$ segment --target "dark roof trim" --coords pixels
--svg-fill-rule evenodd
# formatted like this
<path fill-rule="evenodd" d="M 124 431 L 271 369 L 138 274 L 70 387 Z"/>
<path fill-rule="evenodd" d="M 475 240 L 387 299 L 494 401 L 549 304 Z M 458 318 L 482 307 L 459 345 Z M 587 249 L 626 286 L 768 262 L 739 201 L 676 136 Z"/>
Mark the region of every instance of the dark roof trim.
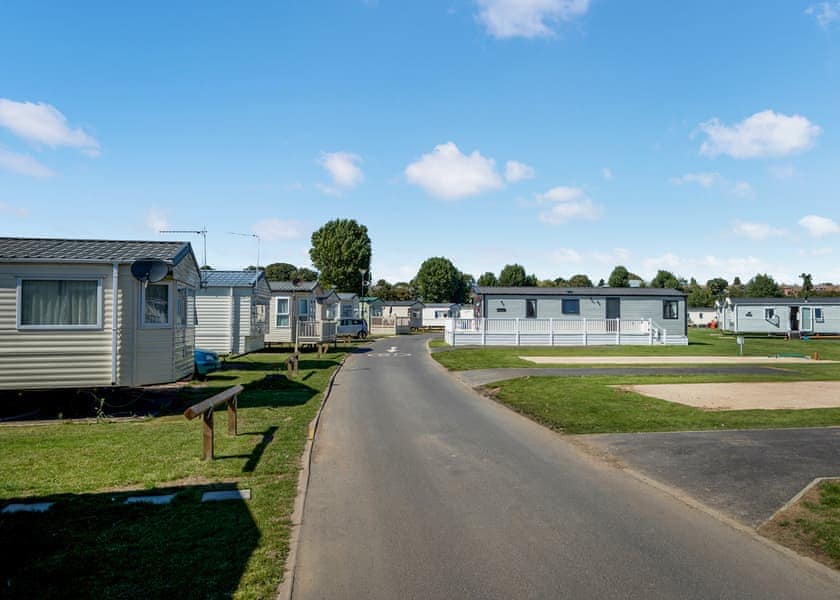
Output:
<path fill-rule="evenodd" d="M 796 306 L 801 305 L 815 305 L 813 306 L 840 304 L 840 296 L 819 297 L 804 298 L 778 297 L 752 298 L 748 297 L 732 298 L 727 299 L 733 306 L 738 305 Z"/>
<path fill-rule="evenodd" d="M 668 288 L 633 288 L 589 287 L 513 287 L 491 286 L 481 286 L 474 289 L 480 295 L 555 296 L 640 296 L 660 297 L 687 296 L 686 292 Z"/>

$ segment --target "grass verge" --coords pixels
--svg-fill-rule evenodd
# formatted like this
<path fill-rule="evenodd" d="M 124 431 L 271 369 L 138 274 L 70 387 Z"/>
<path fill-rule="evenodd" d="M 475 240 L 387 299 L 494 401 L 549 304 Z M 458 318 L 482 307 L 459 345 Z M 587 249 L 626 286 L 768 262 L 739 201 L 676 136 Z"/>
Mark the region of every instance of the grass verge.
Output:
<path fill-rule="evenodd" d="M 737 356 L 738 350 L 735 336 L 723 334 L 717 330 L 703 329 L 691 329 L 689 333 L 689 344 L 685 346 L 616 346 L 542 347 L 493 347 L 459 348 L 433 354 L 433 358 L 450 370 L 527 367 L 562 367 L 563 365 L 539 365 L 520 359 L 521 356 Z M 770 356 L 780 354 L 798 354 L 811 356 L 817 351 L 823 359 L 840 360 L 840 340 L 786 340 L 775 337 L 747 337 L 744 346 L 744 356 Z"/>
<path fill-rule="evenodd" d="M 225 370 L 210 376 L 206 384 L 188 389 L 185 400 L 192 403 L 241 382 L 246 388 L 239 401 L 239 436 L 227 436 L 224 410 L 216 415 L 215 461 L 201 461 L 201 424 L 178 415 L 137 422 L 109 422 L 0 428 L 0 496 L 3 506 L 10 501 L 57 502 L 46 514 L 0 514 L 0 544 L 7 558 L 0 565 L 4 597 L 66 597 L 70 595 L 104 598 L 137 597 L 272 597 L 282 577 L 300 461 L 309 423 L 317 411 L 325 386 L 343 354 L 334 352 L 319 359 L 303 354 L 298 377 L 289 381 L 280 370 L 288 353 L 260 352 L 227 361 Z M 251 488 L 252 500 L 199 504 L 202 491 L 225 488 Z M 167 506 L 124 505 L 125 498 L 136 488 L 148 493 L 176 493 L 174 501 Z"/>
<path fill-rule="evenodd" d="M 795 504 L 760 528 L 759 533 L 800 553 L 810 557 L 836 569 L 840 569 L 840 479 L 822 481 L 811 489 Z"/>

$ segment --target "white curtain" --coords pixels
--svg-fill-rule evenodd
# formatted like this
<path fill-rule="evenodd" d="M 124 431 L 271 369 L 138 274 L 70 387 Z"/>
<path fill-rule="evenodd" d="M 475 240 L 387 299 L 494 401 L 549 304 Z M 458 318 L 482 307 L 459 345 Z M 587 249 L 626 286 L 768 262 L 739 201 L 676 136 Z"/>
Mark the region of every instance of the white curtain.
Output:
<path fill-rule="evenodd" d="M 145 290 L 144 323 L 149 324 L 157 324 L 164 325 L 168 323 L 169 314 L 168 310 L 169 306 L 169 286 L 164 284 L 149 284 Z"/>
<path fill-rule="evenodd" d="M 98 282 L 91 280 L 22 280 L 21 285 L 21 325 L 55 325 L 59 326 L 96 325 L 98 314 Z"/>

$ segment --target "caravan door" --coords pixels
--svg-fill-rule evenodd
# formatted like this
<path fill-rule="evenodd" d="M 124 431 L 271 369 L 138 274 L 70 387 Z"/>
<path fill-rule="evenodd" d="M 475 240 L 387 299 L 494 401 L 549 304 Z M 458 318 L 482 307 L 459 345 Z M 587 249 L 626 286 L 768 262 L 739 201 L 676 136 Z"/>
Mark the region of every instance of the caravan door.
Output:
<path fill-rule="evenodd" d="M 812 307 L 801 307 L 800 316 L 801 323 L 800 326 L 800 330 L 803 332 L 809 332 L 813 330 L 813 322 Z"/>

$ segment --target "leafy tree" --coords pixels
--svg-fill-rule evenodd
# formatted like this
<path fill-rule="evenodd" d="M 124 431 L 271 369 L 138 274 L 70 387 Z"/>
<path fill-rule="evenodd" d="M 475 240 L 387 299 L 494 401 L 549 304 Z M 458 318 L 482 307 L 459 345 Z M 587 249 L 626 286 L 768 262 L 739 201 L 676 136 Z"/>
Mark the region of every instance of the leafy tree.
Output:
<path fill-rule="evenodd" d="M 606 284 L 605 280 L 602 277 L 599 281 L 597 286 L 600 287 L 604 287 Z"/>
<path fill-rule="evenodd" d="M 423 302 L 454 302 L 456 297 L 463 299 L 465 294 L 463 278 L 461 272 L 454 266 L 450 260 L 444 257 L 432 257 L 423 262 L 414 280 L 414 284 Z"/>
<path fill-rule="evenodd" d="M 294 274 L 298 267 L 289 263 L 279 262 L 277 263 L 272 263 L 264 267 L 266 275 L 266 279 L 273 281 L 288 281 L 294 279 Z"/>
<path fill-rule="evenodd" d="M 212 266 L 208 265 L 204 265 L 200 267 L 200 270 L 215 270 Z"/>
<path fill-rule="evenodd" d="M 292 275 L 292 279 L 298 279 L 302 281 L 307 281 L 309 282 L 318 280 L 318 274 L 317 272 L 305 267 L 300 267 L 295 270 Z"/>
<path fill-rule="evenodd" d="M 671 272 L 664 270 L 659 270 L 654 278 L 650 282 L 651 287 L 658 288 L 682 289 L 683 286 L 680 280 Z"/>
<path fill-rule="evenodd" d="M 457 293 L 453 301 L 462 304 L 471 303 L 473 299 L 473 289 L 476 284 L 475 279 L 471 274 L 462 273 L 460 285 Z"/>
<path fill-rule="evenodd" d="M 767 274 L 757 274 L 746 284 L 746 293 L 748 297 L 778 297 L 782 295 L 780 288 L 773 278 L 773 277 Z"/>
<path fill-rule="evenodd" d="M 480 276 L 477 281 L 477 286 L 498 286 L 498 280 L 495 274 L 491 272 L 486 272 Z"/>
<path fill-rule="evenodd" d="M 717 298 L 724 296 L 729 285 L 728 281 L 723 278 L 714 278 L 707 281 L 706 288 L 712 297 Z"/>
<path fill-rule="evenodd" d="M 406 282 L 398 282 L 393 285 L 390 299 L 395 300 L 414 300 L 417 296 L 416 291 L 413 286 Z"/>
<path fill-rule="evenodd" d="M 803 280 L 802 287 L 800 292 L 800 296 L 806 298 L 812 293 L 814 287 L 812 280 L 812 275 L 809 273 L 803 273 L 799 276 Z"/>
<path fill-rule="evenodd" d="M 558 277 L 553 280 L 555 287 L 566 287 L 570 286 L 570 284 L 568 280 L 562 277 Z"/>
<path fill-rule="evenodd" d="M 626 267 L 620 265 L 615 267 L 609 277 L 608 281 L 609 287 L 629 287 L 630 274 Z"/>
<path fill-rule="evenodd" d="M 351 219 L 336 219 L 328 222 L 312 234 L 311 240 L 312 246 L 309 252 L 312 263 L 319 272 L 322 283 L 336 287 L 338 291 L 345 292 L 361 291 L 362 277 L 360 269 L 369 270 L 372 251 L 367 228 Z"/>
<path fill-rule="evenodd" d="M 537 287 L 557 287 L 555 280 L 547 279 L 543 279 L 545 280 L 541 280 L 537 281 Z"/>
<path fill-rule="evenodd" d="M 695 307 L 709 307 L 713 306 L 715 300 L 712 294 L 705 288 L 699 285 L 689 286 L 687 301 L 688 306 Z"/>
<path fill-rule="evenodd" d="M 393 286 L 387 281 L 383 279 L 379 279 L 370 289 L 369 292 L 371 296 L 377 297 L 383 300 L 393 300 L 392 294 L 393 292 Z"/>
<path fill-rule="evenodd" d="M 587 275 L 583 274 L 574 274 L 569 280 L 569 287 L 593 287 L 593 284 L 591 280 Z"/>
<path fill-rule="evenodd" d="M 529 277 L 526 273 L 525 269 L 522 265 L 516 264 L 506 265 L 502 270 L 499 276 L 498 283 L 501 286 L 516 287 L 521 287 L 531 285 Z"/>

